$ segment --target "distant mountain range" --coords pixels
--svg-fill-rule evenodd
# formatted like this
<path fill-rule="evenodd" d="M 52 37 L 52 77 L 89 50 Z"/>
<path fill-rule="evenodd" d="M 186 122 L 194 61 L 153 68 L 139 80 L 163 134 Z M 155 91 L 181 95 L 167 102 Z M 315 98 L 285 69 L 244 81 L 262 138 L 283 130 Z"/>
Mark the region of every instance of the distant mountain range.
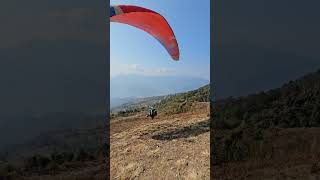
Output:
<path fill-rule="evenodd" d="M 112 107 L 111 108 L 111 112 L 114 113 L 121 111 L 127 110 L 144 107 L 153 106 L 156 104 L 169 97 L 173 95 L 165 95 L 163 96 L 157 96 L 141 98 L 137 98 L 127 99 L 128 101 L 119 105 Z"/>
<path fill-rule="evenodd" d="M 131 75 L 122 75 L 111 78 L 110 86 L 111 96 L 110 95 L 111 101 L 111 108 L 131 101 L 137 98 L 146 97 L 159 96 L 176 93 L 183 92 L 195 89 L 205 85 L 210 81 L 202 78 L 190 77 L 166 76 L 157 76 L 151 77 L 153 76 Z"/>
<path fill-rule="evenodd" d="M 126 103 L 132 102 L 138 99 L 139 98 L 133 97 L 127 97 L 125 98 L 118 97 L 114 98 L 111 98 L 110 101 L 110 107 L 111 109 L 115 107 L 117 107 Z"/>

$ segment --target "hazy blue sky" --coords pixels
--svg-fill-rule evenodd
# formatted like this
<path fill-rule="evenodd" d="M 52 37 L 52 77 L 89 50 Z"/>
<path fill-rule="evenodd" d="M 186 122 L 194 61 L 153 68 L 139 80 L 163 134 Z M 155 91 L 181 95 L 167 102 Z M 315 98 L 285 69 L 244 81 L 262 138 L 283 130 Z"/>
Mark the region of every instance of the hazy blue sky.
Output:
<path fill-rule="evenodd" d="M 209 80 L 210 72 L 210 0 L 204 0 L 199 3 L 195 1 L 176 0 L 172 1 L 154 1 L 146 0 L 142 1 L 134 0 L 111 0 L 111 5 L 128 4 L 142 6 L 153 10 L 163 15 L 167 20 L 175 33 L 180 49 L 180 58 L 179 62 L 173 61 L 162 45 L 155 39 L 144 31 L 124 24 L 114 23 L 110 23 L 110 34 L 111 38 L 110 43 L 111 48 L 110 57 L 111 78 L 120 74 L 137 74 L 149 76 L 155 75 L 160 76 L 167 75 L 200 77 Z"/>

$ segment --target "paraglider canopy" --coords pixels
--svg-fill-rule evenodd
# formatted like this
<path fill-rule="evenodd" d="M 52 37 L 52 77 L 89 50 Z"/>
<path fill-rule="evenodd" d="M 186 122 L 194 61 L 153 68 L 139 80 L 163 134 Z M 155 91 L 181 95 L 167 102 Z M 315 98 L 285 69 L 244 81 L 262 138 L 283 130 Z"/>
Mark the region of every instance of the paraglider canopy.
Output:
<path fill-rule="evenodd" d="M 120 5 L 116 6 L 110 6 L 110 18 L 111 22 L 115 22 L 127 24 L 138 28 L 143 30 L 151 35 L 159 41 L 163 45 L 174 60 L 179 60 L 179 49 L 178 44 L 172 29 L 168 23 L 165 18 L 158 13 L 148 9 L 142 7 L 127 5 Z"/>

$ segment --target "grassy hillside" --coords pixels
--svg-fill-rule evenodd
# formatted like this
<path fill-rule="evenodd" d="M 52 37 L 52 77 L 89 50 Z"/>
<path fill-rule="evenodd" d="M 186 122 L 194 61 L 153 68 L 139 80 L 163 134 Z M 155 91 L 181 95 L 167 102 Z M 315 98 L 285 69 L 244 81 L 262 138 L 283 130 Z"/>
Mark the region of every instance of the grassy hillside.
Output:
<path fill-rule="evenodd" d="M 295 81 L 291 81 L 280 88 L 243 97 L 237 98 L 230 98 L 219 102 L 215 102 L 212 106 L 212 111 L 214 118 L 211 124 L 215 134 L 214 137 L 212 163 L 215 165 L 225 162 L 233 162 L 259 158 L 266 159 L 275 160 L 275 154 L 279 154 L 281 150 L 286 152 L 293 151 L 301 153 L 299 154 L 310 153 L 319 153 L 311 151 L 315 148 L 310 148 L 316 139 L 311 140 L 307 139 L 301 140 L 304 135 L 302 130 L 300 136 L 286 136 L 291 141 L 282 141 L 279 145 L 283 149 L 273 150 L 274 146 L 271 142 L 277 140 L 270 138 L 270 132 L 273 136 L 275 132 L 283 132 L 283 134 L 288 134 L 286 129 L 316 128 L 320 126 L 320 71 L 307 75 Z M 289 158 L 295 154 L 283 154 L 282 157 Z"/>
<path fill-rule="evenodd" d="M 159 114 L 156 118 L 152 120 L 144 115 L 148 111 L 133 112 L 126 117 L 114 117 L 110 125 L 110 135 L 111 149 L 110 156 L 111 160 L 110 169 L 111 179 L 157 179 L 157 177 L 162 177 L 162 179 L 209 179 L 210 165 L 209 159 L 210 145 L 209 96 L 209 85 L 196 90 L 187 92 L 170 95 L 160 101 L 152 105 L 157 108 Z"/>
<path fill-rule="evenodd" d="M 193 106 L 191 105 L 195 102 L 210 102 L 210 87 L 211 86 L 207 85 L 198 89 L 184 93 L 180 93 L 172 95 L 167 98 L 164 99 L 155 105 L 159 110 L 163 111 L 167 114 L 172 114 L 184 112 L 188 111 Z"/>
<path fill-rule="evenodd" d="M 194 102 L 210 102 L 210 88 L 209 84 L 194 90 L 183 93 L 172 94 L 170 95 L 144 98 L 140 99 L 133 103 L 128 103 L 116 108 L 112 109 L 112 116 L 128 116 L 134 114 L 138 112 L 146 111 L 149 106 L 153 106 L 158 109 L 158 110 L 167 114 L 172 114 L 185 112 L 189 110 Z"/>

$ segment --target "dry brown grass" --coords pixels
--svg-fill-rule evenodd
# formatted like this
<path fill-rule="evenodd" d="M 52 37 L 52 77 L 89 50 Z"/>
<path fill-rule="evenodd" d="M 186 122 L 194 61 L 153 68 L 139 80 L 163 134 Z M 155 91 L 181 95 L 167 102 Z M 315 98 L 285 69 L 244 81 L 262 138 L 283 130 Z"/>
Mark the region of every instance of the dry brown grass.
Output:
<path fill-rule="evenodd" d="M 210 153 L 210 147 L 209 136 L 210 132 L 209 123 L 209 103 L 196 103 L 192 111 L 185 113 L 170 115 L 159 114 L 153 121 L 147 118 L 142 114 L 133 117 L 116 119 L 111 122 L 111 150 L 110 155 L 111 169 L 111 179 L 209 179 L 210 173 L 209 161 Z"/>

